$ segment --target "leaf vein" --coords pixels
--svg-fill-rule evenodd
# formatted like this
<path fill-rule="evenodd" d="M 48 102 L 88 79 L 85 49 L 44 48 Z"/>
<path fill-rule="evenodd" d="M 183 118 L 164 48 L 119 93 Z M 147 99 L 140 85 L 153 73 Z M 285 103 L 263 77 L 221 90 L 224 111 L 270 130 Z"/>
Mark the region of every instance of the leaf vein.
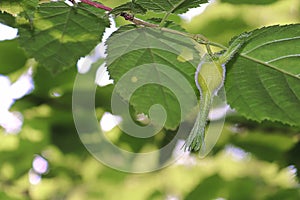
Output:
<path fill-rule="evenodd" d="M 296 40 L 300 39 L 300 36 L 298 36 L 296 37 L 286 38 L 275 40 L 270 41 L 266 42 L 254 47 L 251 49 L 245 52 L 242 53 L 244 54 L 248 54 L 264 46 L 271 44 L 282 42 Z"/>
<path fill-rule="evenodd" d="M 300 57 L 300 54 L 289 54 L 291 55 L 287 55 L 279 57 L 276 58 L 265 62 L 267 63 L 267 64 L 281 60 L 288 58 L 299 57 Z"/>

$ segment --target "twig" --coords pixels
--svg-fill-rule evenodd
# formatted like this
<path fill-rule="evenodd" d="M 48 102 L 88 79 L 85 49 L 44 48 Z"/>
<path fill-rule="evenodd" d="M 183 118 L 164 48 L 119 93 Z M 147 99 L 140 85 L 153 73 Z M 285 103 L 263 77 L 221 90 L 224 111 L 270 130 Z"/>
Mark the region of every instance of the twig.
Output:
<path fill-rule="evenodd" d="M 128 13 L 124 12 L 123 12 L 119 15 L 121 16 L 126 20 L 133 22 L 134 24 L 143 26 L 148 27 L 159 27 L 158 25 L 143 21 L 143 20 L 136 18 L 132 15 Z M 113 9 L 97 2 L 94 2 L 90 0 L 81 0 L 81 3 L 84 3 L 100 9 L 102 9 L 106 11 L 112 11 Z"/>
<path fill-rule="evenodd" d="M 205 37 L 203 35 L 195 34 L 191 34 L 178 31 L 175 30 L 162 27 L 159 25 L 147 22 L 140 19 L 136 18 L 131 14 L 124 12 L 119 15 L 121 16 L 126 20 L 130 21 L 136 25 L 141 26 L 153 28 L 159 28 L 164 31 L 189 37 L 199 43 L 202 44 L 206 45 L 206 47 L 209 46 L 209 45 L 218 47 L 223 49 L 226 50 L 227 48 L 219 44 L 211 42 Z M 103 10 L 108 11 L 112 11 L 113 9 L 104 5 L 100 3 L 89 0 L 81 0 L 81 3 L 84 3 Z"/>
<path fill-rule="evenodd" d="M 95 7 L 101 9 L 108 11 L 111 11 L 112 9 L 112 8 L 105 6 L 102 4 L 88 0 L 81 0 L 81 2 Z"/>

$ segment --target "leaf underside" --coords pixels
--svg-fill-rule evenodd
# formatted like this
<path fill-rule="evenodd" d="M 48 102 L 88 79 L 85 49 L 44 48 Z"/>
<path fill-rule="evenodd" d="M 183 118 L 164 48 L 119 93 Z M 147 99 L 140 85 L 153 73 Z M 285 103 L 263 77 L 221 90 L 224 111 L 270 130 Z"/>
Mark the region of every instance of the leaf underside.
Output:
<path fill-rule="evenodd" d="M 300 35 L 300 24 L 294 24 L 296 25 L 278 26 L 267 27 L 253 31 L 243 47 L 240 49 L 239 54 L 227 64 L 226 91 L 227 99 L 230 105 L 234 108 L 241 114 L 249 118 L 260 122 L 264 120 L 279 121 L 286 124 L 300 126 Z"/>
<path fill-rule="evenodd" d="M 28 53 L 38 61 L 40 65 L 46 68 L 55 74 L 61 72 L 65 69 L 75 66 L 77 59 L 89 53 L 100 41 L 105 29 L 109 24 L 105 16 L 104 11 L 90 6 L 81 5 L 81 4 L 76 7 L 71 7 L 62 2 L 54 2 L 50 3 L 41 4 L 36 13 L 35 12 L 34 27 L 32 30 L 30 26 L 19 28 L 19 41 Z"/>
<path fill-rule="evenodd" d="M 119 91 L 121 96 L 132 105 L 137 113 L 149 114 L 149 108 L 155 104 L 161 104 L 165 109 L 168 117 L 164 128 L 171 129 L 176 129 L 180 122 L 182 117 L 188 113 L 181 113 L 183 107 L 186 112 L 198 103 L 192 100 L 189 102 L 193 102 L 191 105 L 185 104 L 178 99 L 170 88 L 164 86 L 166 82 L 170 83 L 186 98 L 186 102 L 198 96 L 194 81 L 194 74 L 200 58 L 198 51 L 194 48 L 194 44 L 189 39 L 179 35 L 162 32 L 163 31 L 147 28 L 141 28 L 126 31 L 120 30 L 107 41 L 108 47 L 107 54 L 108 52 L 107 62 L 109 73 L 116 83 L 131 70 L 149 63 L 149 67 L 144 69 L 142 73 L 134 75 L 136 80 L 150 80 L 156 83 L 144 85 L 134 92 L 129 100 L 127 92 L 129 86 L 125 85 L 123 90 Z M 190 85 L 193 92 L 191 93 L 181 87 L 181 81 L 169 74 L 164 72 L 161 67 L 163 65 L 169 67 L 180 74 Z M 181 53 L 186 52 L 186 57 Z"/>
<path fill-rule="evenodd" d="M 39 1 L 40 0 L 13 0 L 15 1 L 9 0 L 1 0 L 0 5 L 0 10 L 14 15 L 18 14 L 22 12 L 22 14 L 25 18 L 30 19 L 33 17 L 35 9 L 37 8 Z"/>
<path fill-rule="evenodd" d="M 123 12 L 128 12 L 132 14 L 145 14 L 147 10 L 145 9 L 141 6 L 140 5 L 133 2 L 128 2 L 124 4 L 114 8 L 112 11 L 109 12 L 112 14 L 118 15 L 121 14 Z"/>
<path fill-rule="evenodd" d="M 187 11 L 191 8 L 199 7 L 200 4 L 203 4 L 209 2 L 206 0 L 169 0 L 165 1 L 157 0 L 137 0 L 136 2 L 146 9 L 151 10 L 157 12 L 163 12 L 179 14 L 183 13 Z"/>

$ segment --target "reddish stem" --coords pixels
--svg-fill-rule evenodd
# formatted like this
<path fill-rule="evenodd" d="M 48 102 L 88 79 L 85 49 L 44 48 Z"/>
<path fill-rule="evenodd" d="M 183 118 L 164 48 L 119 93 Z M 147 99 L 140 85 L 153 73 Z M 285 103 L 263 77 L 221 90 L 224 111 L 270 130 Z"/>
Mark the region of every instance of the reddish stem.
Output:
<path fill-rule="evenodd" d="M 134 16 L 124 12 L 120 14 L 122 15 L 120 16 L 124 17 L 125 20 L 128 20 L 132 22 L 137 25 L 140 25 L 148 27 L 159 27 L 158 25 L 149 23 L 139 19 L 135 18 L 134 17 Z M 84 3 L 90 5 L 94 7 L 108 11 L 114 10 L 112 8 L 105 6 L 104 5 L 97 2 L 94 2 L 90 0 L 81 0 L 81 3 Z"/>
<path fill-rule="evenodd" d="M 111 11 L 112 9 L 112 8 L 105 6 L 102 4 L 88 0 L 81 0 L 81 2 L 92 6 L 98 8 L 108 11 Z"/>

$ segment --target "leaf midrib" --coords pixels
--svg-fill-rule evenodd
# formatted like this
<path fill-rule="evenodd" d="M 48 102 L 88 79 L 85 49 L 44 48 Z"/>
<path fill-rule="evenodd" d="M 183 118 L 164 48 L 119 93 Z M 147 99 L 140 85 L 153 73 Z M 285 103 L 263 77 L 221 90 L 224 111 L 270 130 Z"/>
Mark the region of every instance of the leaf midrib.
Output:
<path fill-rule="evenodd" d="M 173 8 L 167 12 L 168 16 L 170 14 L 175 10 L 183 3 L 185 2 L 185 0 L 181 0 L 181 1 L 176 4 L 175 4 Z"/>

